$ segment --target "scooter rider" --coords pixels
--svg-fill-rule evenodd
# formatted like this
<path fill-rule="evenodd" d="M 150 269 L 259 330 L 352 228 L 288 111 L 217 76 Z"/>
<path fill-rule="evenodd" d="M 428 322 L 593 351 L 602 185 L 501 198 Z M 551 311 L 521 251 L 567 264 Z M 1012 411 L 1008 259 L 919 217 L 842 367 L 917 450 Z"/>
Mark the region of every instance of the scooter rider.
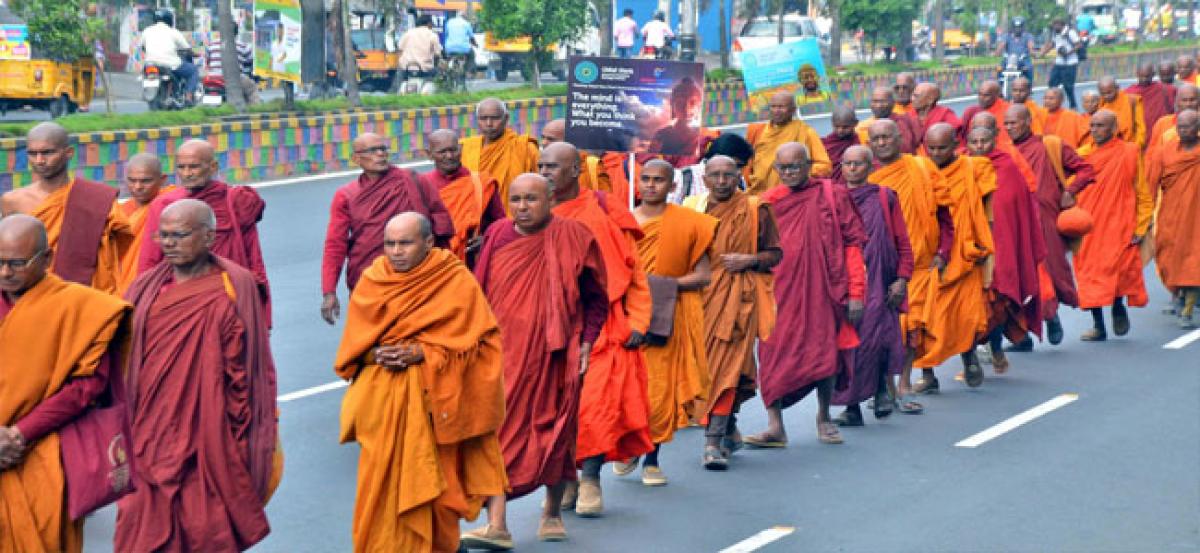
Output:
<path fill-rule="evenodd" d="M 191 50 L 191 46 L 181 33 L 173 27 L 174 15 L 170 10 L 160 9 L 154 12 L 155 23 L 143 31 L 143 45 L 146 55 L 145 64 L 162 66 L 170 69 L 174 78 L 184 84 L 184 89 L 190 97 L 198 87 L 198 70 L 191 60 L 182 58 L 178 52 Z"/>
<path fill-rule="evenodd" d="M 1034 36 L 1025 30 L 1025 23 L 1023 19 L 1018 17 L 1013 19 L 1010 26 L 1010 30 L 1001 37 L 994 55 L 1001 57 L 1014 54 L 1018 60 L 1018 68 L 1023 76 L 1033 82 L 1033 66 L 1032 57 L 1035 47 Z"/>

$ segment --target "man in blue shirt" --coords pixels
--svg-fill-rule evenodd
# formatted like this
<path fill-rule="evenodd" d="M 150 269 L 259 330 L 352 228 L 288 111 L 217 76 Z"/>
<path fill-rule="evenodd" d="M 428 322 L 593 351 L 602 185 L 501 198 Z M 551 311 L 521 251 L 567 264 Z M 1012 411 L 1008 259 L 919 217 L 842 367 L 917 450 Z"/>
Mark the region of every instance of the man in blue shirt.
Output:
<path fill-rule="evenodd" d="M 475 45 L 473 26 L 461 14 L 456 12 L 454 17 L 448 20 L 445 24 L 445 41 L 444 50 L 449 55 L 467 55 L 471 54 L 473 45 Z"/>
<path fill-rule="evenodd" d="M 1032 35 L 1025 30 L 1024 20 L 1018 17 L 1012 20 L 1009 32 L 1003 35 L 993 55 L 1000 57 L 1007 55 L 1016 55 L 1018 62 L 1018 68 L 1026 79 L 1033 81 L 1033 70 L 1032 55 L 1035 50 L 1034 39 Z"/>

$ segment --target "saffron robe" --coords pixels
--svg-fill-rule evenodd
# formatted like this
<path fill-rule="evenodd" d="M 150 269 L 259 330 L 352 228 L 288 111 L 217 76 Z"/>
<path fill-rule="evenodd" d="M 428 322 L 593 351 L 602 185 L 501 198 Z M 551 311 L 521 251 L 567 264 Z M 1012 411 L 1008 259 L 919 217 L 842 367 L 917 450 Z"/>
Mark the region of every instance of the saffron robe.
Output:
<path fill-rule="evenodd" d="M 845 152 L 850 146 L 861 145 L 858 133 L 853 133 L 847 138 L 840 138 L 835 133 L 831 133 L 821 139 L 831 163 L 832 169 L 829 178 L 836 182 L 844 182 L 841 165 L 842 158 Z"/>
<path fill-rule="evenodd" d="M 1155 254 L 1158 271 L 1164 285 L 1171 289 L 1200 286 L 1200 225 L 1197 221 L 1197 216 L 1200 212 L 1200 146 L 1186 151 L 1179 142 L 1165 144 L 1152 153 L 1147 163 L 1147 180 L 1158 193 L 1158 205 L 1154 226 Z"/>
<path fill-rule="evenodd" d="M 472 171 L 486 173 L 496 179 L 500 198 L 508 198 L 508 187 L 516 177 L 524 173 L 535 173 L 537 169 L 537 162 L 540 153 L 536 139 L 525 135 L 520 135 L 511 129 L 506 129 L 499 139 L 485 145 L 483 135 L 477 135 L 461 139 L 463 165 Z"/>
<path fill-rule="evenodd" d="M 135 467 L 135 491 L 119 501 L 114 550 L 131 552 L 199 550 L 212 551 L 243 551 L 262 540 L 270 531 L 264 508 L 277 475 L 277 440 L 276 379 L 265 316 L 254 275 L 235 263 L 215 257 L 214 272 L 185 282 L 174 282 L 174 268 L 165 262 L 138 278 L 126 295 L 134 305 L 132 346 L 126 386 L 132 408 L 133 458 Z"/>
<path fill-rule="evenodd" d="M 1006 335 L 1018 342 L 1030 331 L 1041 337 L 1042 316 L 1039 269 L 1046 256 L 1044 239 L 1035 198 L 1029 184 L 1032 177 L 1027 178 L 1017 163 L 1024 164 L 1023 160 L 995 147 L 988 155 L 996 175 L 996 190 L 991 194 L 990 211 L 994 248 L 994 268 L 989 293 L 991 304 L 990 328 L 1005 324 Z"/>
<path fill-rule="evenodd" d="M 1077 198 L 1079 205 L 1093 216 L 1094 224 L 1092 231 L 1083 237 L 1079 250 L 1073 255 L 1079 294 L 1079 307 L 1086 309 L 1112 305 L 1116 298 L 1126 298 L 1130 307 L 1146 306 L 1148 299 L 1143 279 L 1139 246 L 1131 241 L 1134 236 L 1144 236 L 1148 231 L 1153 213 L 1153 201 L 1147 188 L 1141 153 L 1136 145 L 1114 137 L 1102 146 L 1085 146 L 1078 153 L 1095 169 L 1095 182 Z"/>
<path fill-rule="evenodd" d="M 965 109 L 961 118 L 962 123 L 961 132 L 961 143 L 966 143 L 971 126 L 971 122 L 975 115 L 985 111 L 991 114 L 996 118 L 997 124 L 997 133 L 996 140 L 997 144 L 1004 144 L 1012 142 L 1003 123 L 1007 111 L 1011 104 L 1002 98 L 997 98 L 990 107 L 985 108 L 977 104 L 969 106 Z"/>
<path fill-rule="evenodd" d="M 1118 136 L 1124 140 L 1136 144 L 1140 149 L 1146 145 L 1146 140 L 1147 127 L 1145 123 L 1144 105 L 1140 96 L 1135 95 L 1124 92 L 1119 92 L 1114 102 L 1106 102 L 1102 99 L 1099 109 L 1106 109 L 1116 113 L 1118 120 Z"/>
<path fill-rule="evenodd" d="M 1178 139 L 1177 132 L 1175 129 L 1177 115 L 1172 114 L 1166 115 L 1156 120 L 1148 137 L 1148 144 L 1147 151 L 1157 148 L 1166 142 Z"/>
<path fill-rule="evenodd" d="M 608 314 L 604 262 L 594 237 L 582 223 L 553 216 L 545 228 L 533 235 L 520 235 L 508 220 L 489 228 L 475 271 L 501 328 L 504 375 L 505 418 L 498 433 L 511 490 L 508 497 L 520 497 L 543 485 L 551 486 L 565 480 L 575 481 L 576 439 L 579 419 L 580 345 L 594 343 Z"/>
<path fill-rule="evenodd" d="M 697 416 L 709 386 L 709 370 L 705 347 L 702 290 L 678 290 L 673 311 L 674 319 L 671 334 L 664 345 L 648 345 L 644 350 L 648 379 L 648 390 L 650 402 L 650 434 L 653 442 L 659 444 L 671 441 L 675 430 L 688 426 L 690 417 Z M 637 243 L 639 257 L 647 274 L 670 278 L 678 278 L 690 273 L 700 259 L 710 251 L 718 219 L 684 207 L 668 204 L 663 214 L 642 224 L 644 235 Z"/>
<path fill-rule="evenodd" d="M 778 187 L 765 197 L 778 221 L 783 257 L 776 269 L 777 324 L 770 338 L 759 344 L 760 387 L 764 404 L 785 408 L 799 401 L 821 381 L 837 375 L 839 389 L 844 388 L 849 375 L 848 352 L 859 344 L 846 317 L 847 301 L 863 299 L 865 283 L 861 251 L 868 238 L 846 188 L 823 179 L 813 179 L 798 189 Z"/>
<path fill-rule="evenodd" d="M 504 417 L 503 372 L 500 330 L 476 279 L 452 252 L 434 247 L 420 264 L 406 272 L 395 271 L 385 256 L 377 257 L 351 294 L 343 337 L 335 359 L 335 373 L 351 382 L 342 401 L 340 442 L 357 441 L 361 447 L 352 534 L 355 551 L 400 551 L 426 553 L 458 550 L 460 519 L 475 519 L 487 497 L 503 494 L 508 484 L 497 434 Z M 378 365 L 370 351 L 379 345 L 414 344 L 423 352 L 424 361 L 397 372 Z"/>
<path fill-rule="evenodd" d="M 924 137 L 921 131 L 920 124 L 917 120 L 909 115 L 899 115 L 893 114 L 888 118 L 896 123 L 900 131 L 901 139 L 901 152 L 905 154 L 914 154 L 923 143 Z M 877 120 L 874 116 L 859 123 L 856 127 L 856 131 L 862 144 L 869 144 L 869 126 Z"/>
<path fill-rule="evenodd" d="M 498 185 L 495 179 L 484 173 L 473 172 L 461 166 L 458 171 L 449 175 L 443 174 L 436 169 L 422 175 L 422 181 L 432 185 L 436 190 L 451 219 L 454 233 L 446 247 L 466 263 L 468 242 L 477 236 L 482 236 L 490 224 L 505 217 L 504 203 L 498 194 Z"/>
<path fill-rule="evenodd" d="M 1144 116 L 1138 121 L 1144 133 L 1149 131 L 1160 118 L 1172 114 L 1174 110 L 1174 100 L 1173 87 L 1159 82 L 1151 82 L 1147 87 L 1136 83 L 1124 89 L 1125 94 L 1140 97 Z M 1149 136 L 1141 144 L 1148 145 Z"/>
<path fill-rule="evenodd" d="M 116 297 L 48 274 L 14 302 L 6 314 L 2 311 L 7 302 L 0 298 L 0 398 L 0 426 L 12 426 L 63 389 L 71 379 L 92 377 L 104 358 L 124 349 L 126 337 L 120 329 L 127 317 L 128 305 Z M 78 552 L 82 550 L 83 520 L 71 521 L 67 512 L 65 481 L 58 428 L 31 443 L 20 464 L 0 472 L 0 553 L 48 552 Z"/>
<path fill-rule="evenodd" d="M 811 166 L 810 174 L 817 177 L 829 176 L 833 168 L 820 136 L 814 129 L 802 120 L 795 119 L 780 127 L 770 123 L 753 123 L 748 126 L 746 133 L 747 140 L 754 148 L 755 154 L 746 169 L 745 175 L 749 194 L 760 194 L 780 184 L 779 176 L 774 168 L 775 153 L 779 146 L 791 142 L 804 144 L 809 150 Z"/>
<path fill-rule="evenodd" d="M 1048 115 L 1048 110 L 1037 104 L 1031 99 L 1027 99 L 1023 104 L 1029 111 L 1031 115 L 1031 130 L 1036 134 L 1044 134 L 1045 122 Z M 1004 122 L 1003 118 L 998 118 L 998 125 L 1003 126 Z"/>
<path fill-rule="evenodd" d="M 592 233 L 604 259 L 609 310 L 608 318 L 591 352 L 588 370 L 583 382 L 579 408 L 579 433 L 576 457 L 577 461 L 603 454 L 607 460 L 625 460 L 648 452 L 654 448 L 649 433 L 649 408 L 647 374 L 643 352 L 626 349 L 624 345 L 633 330 L 645 334 L 649 324 L 652 305 L 647 281 L 635 244 L 643 234 L 632 214 L 611 196 L 581 189 L 576 198 L 559 203 L 553 209 L 554 215 L 583 223 Z"/>
<path fill-rule="evenodd" d="M 121 210 L 130 226 L 132 238 L 126 253 L 121 259 L 121 278 L 118 288 L 118 292 L 123 295 L 138 275 L 138 259 L 144 240 L 157 229 L 150 233 L 145 230 L 146 217 L 148 213 L 150 204 L 140 205 L 134 200 L 130 198 L 120 204 Z M 160 189 L 155 198 L 175 190 L 176 186 L 167 186 Z"/>
<path fill-rule="evenodd" d="M 1083 114 L 1064 108 L 1051 112 L 1047 112 L 1043 134 L 1058 136 L 1066 146 L 1076 149 L 1080 148 L 1090 140 L 1089 117 Z"/>
<path fill-rule="evenodd" d="M 944 269 L 938 276 L 937 301 L 931 305 L 928 314 L 928 326 L 931 338 L 924 342 L 924 352 L 914 360 L 914 367 L 923 369 L 936 367 L 951 357 L 971 350 L 979 339 L 988 332 L 988 311 L 985 290 L 983 261 L 994 253 L 994 246 L 983 200 L 996 189 L 994 169 L 986 158 L 959 156 L 953 162 L 939 169 L 950 200 L 950 208 L 954 223 L 954 241 Z"/>
<path fill-rule="evenodd" d="M 127 256 L 133 240 L 132 230 L 118 203 L 114 201 L 108 206 L 89 206 L 89 209 L 108 212 L 103 228 L 100 234 L 94 268 L 89 282 L 81 282 L 101 291 L 115 295 L 119 293 L 122 279 L 122 260 Z M 72 192 L 79 179 L 73 179 L 70 183 L 53 192 L 30 214 L 42 221 L 46 228 L 49 248 L 57 254 L 60 250 L 60 238 L 64 236 L 64 227 L 69 221 L 73 224 L 78 224 L 68 209 L 73 207 Z M 55 258 L 54 263 L 55 269 L 72 260 L 63 255 L 64 259 Z M 89 183 L 94 186 L 104 186 L 96 183 Z"/>

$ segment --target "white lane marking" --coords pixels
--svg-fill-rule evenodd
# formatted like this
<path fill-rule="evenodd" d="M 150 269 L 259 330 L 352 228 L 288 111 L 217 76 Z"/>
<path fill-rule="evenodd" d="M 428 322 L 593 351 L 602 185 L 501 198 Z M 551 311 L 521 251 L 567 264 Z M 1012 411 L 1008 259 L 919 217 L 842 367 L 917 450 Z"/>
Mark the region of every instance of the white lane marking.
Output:
<path fill-rule="evenodd" d="M 296 400 L 334 390 L 346 387 L 348 386 L 348 382 L 340 380 L 325 384 L 281 395 L 277 397 L 277 402 L 281 403 Z"/>
<path fill-rule="evenodd" d="M 1163 346 L 1164 349 L 1181 349 L 1198 340 L 1200 340 L 1200 329 L 1196 329 L 1168 343 Z"/>
<path fill-rule="evenodd" d="M 738 543 L 721 550 L 719 553 L 747 553 L 755 551 L 794 532 L 796 528 L 787 526 L 777 526 L 762 531 Z"/>
<path fill-rule="evenodd" d="M 1054 398 L 991 427 L 985 430 L 956 443 L 954 447 L 967 448 L 974 448 L 1000 436 L 1038 418 L 1077 400 L 1078 394 L 1066 393 Z"/>

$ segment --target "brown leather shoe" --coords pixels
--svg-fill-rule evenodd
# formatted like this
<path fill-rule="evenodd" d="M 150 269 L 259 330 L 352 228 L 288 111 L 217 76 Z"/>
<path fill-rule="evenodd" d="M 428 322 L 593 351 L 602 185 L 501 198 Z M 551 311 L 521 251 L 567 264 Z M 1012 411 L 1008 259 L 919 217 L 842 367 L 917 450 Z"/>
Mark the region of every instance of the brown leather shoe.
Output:
<path fill-rule="evenodd" d="M 544 518 L 540 522 L 537 534 L 539 541 L 548 542 L 559 542 L 567 540 L 567 534 L 562 519 L 558 517 Z"/>
<path fill-rule="evenodd" d="M 488 524 L 482 527 L 463 533 L 460 538 L 460 545 L 468 549 L 480 549 L 490 551 L 507 551 L 513 549 L 514 544 L 510 533 L 494 529 Z"/>
<path fill-rule="evenodd" d="M 581 478 L 578 484 L 578 495 L 575 506 L 575 513 L 581 517 L 590 518 L 598 517 L 603 514 L 603 499 L 599 479 Z"/>

